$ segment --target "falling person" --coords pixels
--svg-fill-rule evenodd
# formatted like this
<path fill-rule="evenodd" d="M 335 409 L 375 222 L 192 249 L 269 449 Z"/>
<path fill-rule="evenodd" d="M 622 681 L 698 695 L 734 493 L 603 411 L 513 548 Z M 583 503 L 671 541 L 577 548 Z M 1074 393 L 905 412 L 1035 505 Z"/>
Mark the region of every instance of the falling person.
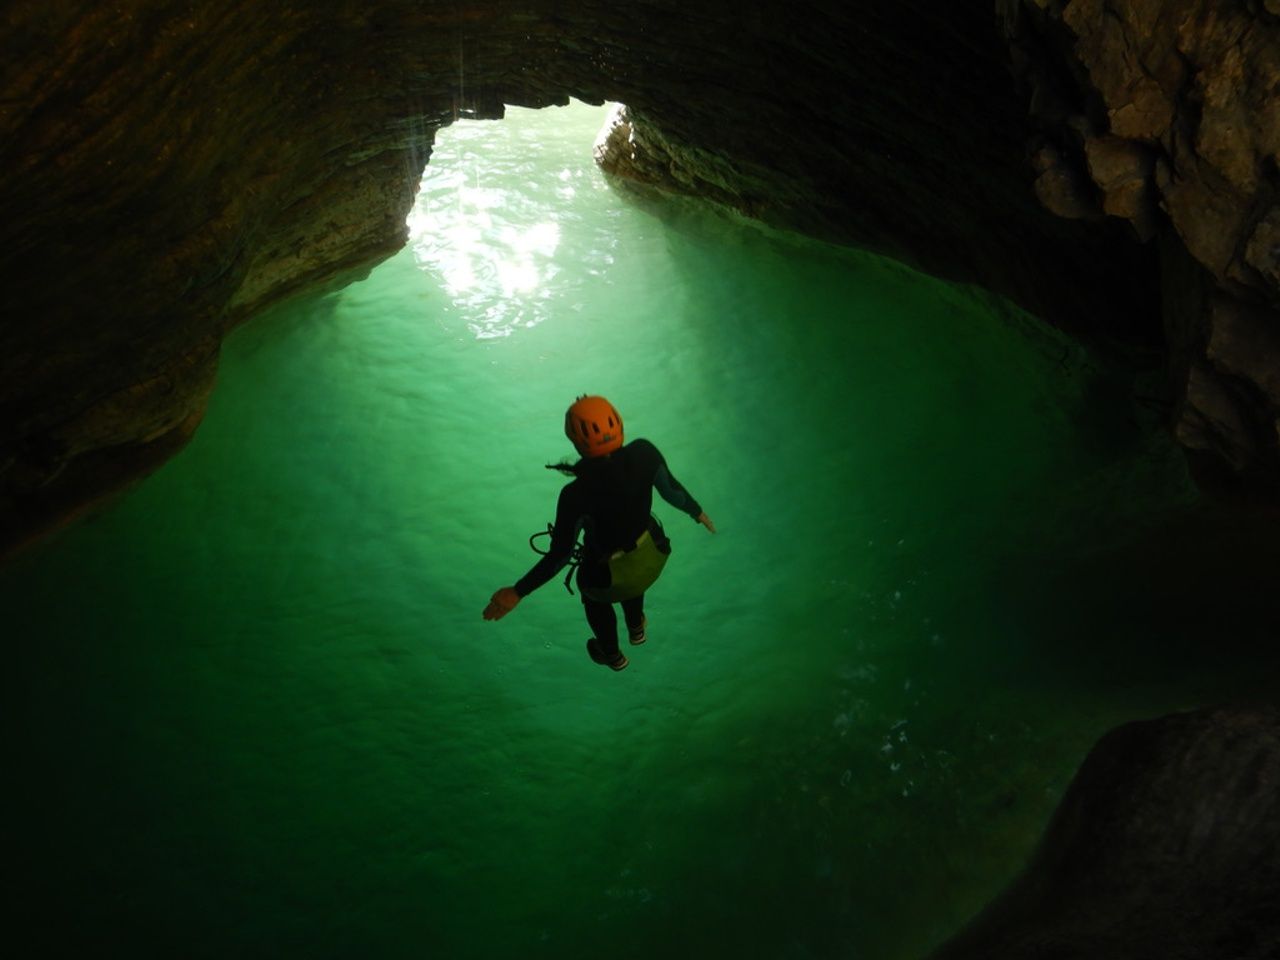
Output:
<path fill-rule="evenodd" d="M 661 573 L 672 548 L 661 525 L 651 512 L 653 491 L 715 534 L 715 526 L 692 495 L 673 477 L 655 444 L 640 438 L 624 444 L 622 417 L 608 400 L 599 396 L 579 396 L 565 414 L 565 431 L 580 455 L 578 462 L 549 465 L 574 477 L 560 492 L 549 550 L 517 583 L 496 590 L 482 614 L 485 620 L 498 620 L 513 610 L 521 599 L 550 580 L 573 559 L 579 531 L 585 533 L 576 575 L 586 618 L 594 634 L 586 643 L 591 660 L 619 671 L 630 663 L 620 648 L 614 603 L 621 603 L 630 643 L 636 645 L 646 642 L 645 593 Z"/>

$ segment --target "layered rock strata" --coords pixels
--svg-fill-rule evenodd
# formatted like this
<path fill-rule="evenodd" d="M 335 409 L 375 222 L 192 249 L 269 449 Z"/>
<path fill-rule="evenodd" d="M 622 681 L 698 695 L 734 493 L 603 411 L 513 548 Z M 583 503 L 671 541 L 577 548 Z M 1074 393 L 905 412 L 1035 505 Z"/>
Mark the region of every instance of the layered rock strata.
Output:
<path fill-rule="evenodd" d="M 1108 734 L 1093 749 L 1073 781 L 1024 874 L 971 925 L 934 955 L 932 960 L 1082 958 L 1093 960 L 1261 960 L 1280 956 L 1280 760 L 1280 714 L 1270 709 L 1190 713 L 1126 725 Z"/>
<path fill-rule="evenodd" d="M 770 222 L 882 251 L 948 278 L 979 283 L 1094 342 L 1157 345 L 1167 326 L 1179 406 L 1178 435 L 1229 476 L 1277 477 L 1271 342 L 1276 304 L 1273 107 L 1275 17 L 1265 6 L 1192 0 L 1132 3 L 1117 17 L 1089 1 L 1002 3 L 999 20 L 990 0 L 729 3 L 724 0 L 554 3 L 538 0 L 472 5 L 421 0 L 335 1 L 309 5 L 70 0 L 7 4 L 0 39 L 0 276 L 5 296 L 0 338 L 0 543 L 11 547 L 159 462 L 191 435 L 209 392 L 219 343 L 230 328 L 282 297 L 362 271 L 404 243 L 404 220 L 437 129 L 461 116 L 500 117 L 504 106 L 618 99 L 631 109 L 627 156 L 607 160 L 618 174 L 707 196 Z M 1009 74 L 1009 36 L 1020 59 L 1021 88 Z"/>

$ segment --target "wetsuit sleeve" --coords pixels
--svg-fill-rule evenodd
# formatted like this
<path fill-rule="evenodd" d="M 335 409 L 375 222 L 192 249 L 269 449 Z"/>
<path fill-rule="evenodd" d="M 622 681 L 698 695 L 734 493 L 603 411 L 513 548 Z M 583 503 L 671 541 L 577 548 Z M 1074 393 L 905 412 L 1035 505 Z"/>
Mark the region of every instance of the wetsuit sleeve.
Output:
<path fill-rule="evenodd" d="M 655 488 L 663 499 L 674 507 L 684 512 L 696 521 L 702 513 L 702 508 L 694 498 L 670 472 L 660 452 L 654 447 L 658 460 L 654 481 Z"/>
<path fill-rule="evenodd" d="M 562 489 L 558 503 L 549 552 L 538 561 L 514 586 L 516 591 L 522 598 L 546 583 L 556 575 L 570 559 L 580 526 L 579 512 L 576 508 L 576 497 L 571 493 L 573 485 L 571 484 Z"/>

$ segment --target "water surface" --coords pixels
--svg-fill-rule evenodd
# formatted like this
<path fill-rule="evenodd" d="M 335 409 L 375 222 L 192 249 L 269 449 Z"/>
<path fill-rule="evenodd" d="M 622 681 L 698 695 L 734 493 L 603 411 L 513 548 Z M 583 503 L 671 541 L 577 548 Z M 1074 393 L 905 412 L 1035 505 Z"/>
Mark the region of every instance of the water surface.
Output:
<path fill-rule="evenodd" d="M 985 903 L 1020 866 L 1089 744 L 1114 723 L 1262 689 L 1274 678 L 1260 577 L 1239 562 L 1242 540 L 1210 531 L 1180 463 L 1123 376 L 993 298 L 932 280 L 887 260 L 779 235 L 687 202 L 635 203 L 609 189 L 589 158 L 603 109 L 575 105 L 444 130 L 411 220 L 412 243 L 360 284 L 280 308 L 230 339 L 208 418 L 190 448 L 112 509 L 16 563 L 0 580 L 13 645 L 22 908 L 47 942 L 131 946 L 135 955 L 365 957 L 918 957 Z M 579 604 L 554 580 L 498 625 L 479 618 L 488 595 L 533 564 L 525 539 L 552 518 L 559 480 L 542 465 L 568 455 L 561 413 L 578 392 L 604 392 L 624 414 L 630 435 L 651 438 L 720 528 L 715 537 L 660 503 L 676 553 L 649 600 L 650 640 L 617 675 L 590 662 Z"/>

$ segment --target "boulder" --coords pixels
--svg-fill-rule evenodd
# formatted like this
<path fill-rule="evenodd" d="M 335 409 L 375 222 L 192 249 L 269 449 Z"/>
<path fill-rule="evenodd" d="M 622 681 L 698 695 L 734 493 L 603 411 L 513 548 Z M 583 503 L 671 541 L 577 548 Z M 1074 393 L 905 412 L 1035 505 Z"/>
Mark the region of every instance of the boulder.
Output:
<path fill-rule="evenodd" d="M 1028 866 L 1012 885 L 964 930 L 932 955 L 934 960 L 1264 960 L 1280 956 L 1280 716 L 1271 708 L 1200 711 L 1128 724 L 1106 734 L 1091 751 L 1066 792 Z"/>

